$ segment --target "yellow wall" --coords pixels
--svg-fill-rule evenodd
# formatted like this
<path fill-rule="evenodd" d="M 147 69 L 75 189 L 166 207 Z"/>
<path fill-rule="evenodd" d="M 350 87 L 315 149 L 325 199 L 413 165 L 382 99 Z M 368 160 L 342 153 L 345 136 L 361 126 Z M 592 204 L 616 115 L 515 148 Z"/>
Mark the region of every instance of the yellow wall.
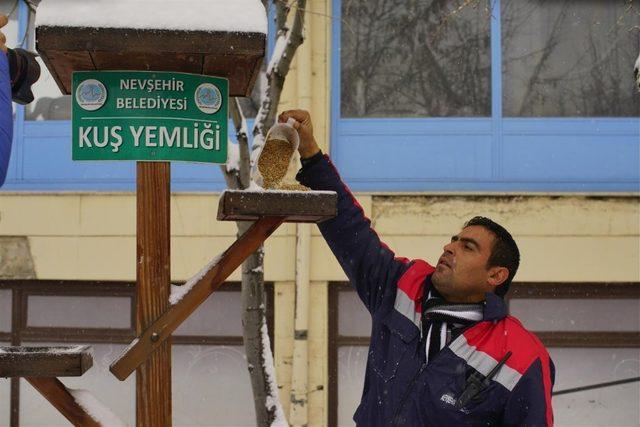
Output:
<path fill-rule="evenodd" d="M 590 197 L 575 195 L 543 196 L 396 195 L 357 194 L 358 199 L 384 241 L 400 255 L 436 260 L 443 245 L 472 215 L 486 215 L 503 224 L 512 231 L 521 248 L 522 264 L 516 280 L 542 282 L 640 281 L 640 199 L 636 196 Z M 130 193 L 104 194 L 75 193 L 53 194 L 21 193 L 0 193 L 0 248 L 17 236 L 24 236 L 28 244 L 27 260 L 10 260 L 15 263 L 25 262 L 37 279 L 88 280 L 135 280 L 135 195 Z M 180 194 L 172 195 L 172 279 L 185 281 L 233 241 L 236 231 L 234 223 L 216 221 L 218 194 Z M 309 332 L 309 426 L 325 426 L 327 418 L 327 317 L 328 281 L 344 281 L 344 276 L 315 227 L 312 239 Z M 294 225 L 286 224 L 266 244 L 265 279 L 275 282 L 275 340 L 277 372 L 282 402 L 288 415 L 292 352 L 296 230 Z M 307 42 L 300 49 L 311 49 L 311 99 L 298 100 L 300 84 L 295 61 L 288 77 L 279 111 L 307 104 L 311 110 L 317 139 L 326 153 L 329 147 L 330 55 L 330 0 L 308 1 L 310 28 Z M 236 271 L 229 279 L 240 280 Z"/>
<path fill-rule="evenodd" d="M 442 246 L 465 220 L 476 214 L 486 215 L 502 223 L 512 231 L 521 248 L 522 264 L 516 281 L 589 282 L 640 281 L 640 197 L 530 196 L 513 197 L 420 195 L 400 196 L 357 194 L 359 199 L 381 237 L 398 255 L 436 260 Z M 37 279 L 94 280 L 135 280 L 135 196 L 131 194 L 0 194 L 0 244 L 17 236 L 26 236 Z M 173 194 L 172 202 L 172 279 L 186 280 L 234 240 L 235 223 L 215 221 L 218 194 Z M 327 315 L 328 281 L 341 281 L 346 279 L 314 226 L 312 239 L 309 332 L 309 418 L 311 426 L 327 425 Z M 266 244 L 265 279 L 275 282 L 275 342 L 277 371 L 282 402 L 288 412 L 293 340 L 293 312 L 295 269 L 295 226 L 287 223 Z M 237 271 L 230 279 L 240 280 Z"/>

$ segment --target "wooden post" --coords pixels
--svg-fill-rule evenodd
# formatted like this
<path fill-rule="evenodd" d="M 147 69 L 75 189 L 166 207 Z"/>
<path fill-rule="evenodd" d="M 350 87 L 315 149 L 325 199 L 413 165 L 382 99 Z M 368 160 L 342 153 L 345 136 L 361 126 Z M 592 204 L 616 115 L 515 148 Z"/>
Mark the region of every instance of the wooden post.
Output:
<path fill-rule="evenodd" d="M 169 308 L 170 280 L 170 162 L 137 162 L 137 317 L 136 328 L 138 336 Z M 169 338 L 139 367 L 136 373 L 136 423 L 138 427 L 170 427 L 172 414 L 171 395 L 171 342 Z"/>

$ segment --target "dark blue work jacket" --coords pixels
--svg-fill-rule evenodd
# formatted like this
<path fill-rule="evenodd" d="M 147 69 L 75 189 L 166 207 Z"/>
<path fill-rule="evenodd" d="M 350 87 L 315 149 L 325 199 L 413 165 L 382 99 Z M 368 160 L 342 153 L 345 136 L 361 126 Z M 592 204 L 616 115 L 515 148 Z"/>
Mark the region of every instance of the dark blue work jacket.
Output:
<path fill-rule="evenodd" d="M 11 95 L 10 74 L 8 59 L 6 53 L 0 52 L 0 187 L 4 183 L 8 169 L 9 162 L 11 151 L 13 132 L 13 126 L 12 103 Z"/>
<path fill-rule="evenodd" d="M 513 317 L 509 316 L 502 298 L 488 292 L 484 305 L 483 319 L 467 328 L 456 337 L 427 364 L 421 321 L 423 299 L 430 289 L 430 276 L 435 269 L 425 261 L 399 258 L 379 239 L 362 209 L 343 182 L 327 156 L 320 154 L 304 162 L 298 176 L 300 182 L 315 190 L 329 190 L 338 192 L 338 214 L 335 218 L 322 222 L 319 227 L 326 241 L 372 316 L 372 332 L 362 400 L 353 418 L 359 426 L 455 426 L 460 425 L 487 426 L 552 426 L 551 392 L 554 376 L 553 365 L 544 346 Z M 468 385 L 472 374 L 487 377 L 509 350 L 512 354 L 474 398 L 459 408 L 456 403 Z"/>

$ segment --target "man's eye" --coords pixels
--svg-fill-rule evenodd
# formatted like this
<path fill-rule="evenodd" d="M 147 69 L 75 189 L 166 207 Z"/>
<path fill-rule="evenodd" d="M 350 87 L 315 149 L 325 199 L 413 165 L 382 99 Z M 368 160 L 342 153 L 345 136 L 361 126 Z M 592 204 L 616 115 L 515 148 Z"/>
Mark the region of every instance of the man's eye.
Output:
<path fill-rule="evenodd" d="M 474 249 L 473 248 L 471 244 L 466 244 L 464 245 L 465 249 L 470 250 Z"/>

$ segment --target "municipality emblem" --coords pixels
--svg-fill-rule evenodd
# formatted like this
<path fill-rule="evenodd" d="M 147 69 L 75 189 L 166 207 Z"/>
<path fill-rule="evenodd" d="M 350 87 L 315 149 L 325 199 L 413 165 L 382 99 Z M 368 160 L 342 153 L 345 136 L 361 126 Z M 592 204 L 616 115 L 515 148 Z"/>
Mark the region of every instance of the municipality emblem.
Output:
<path fill-rule="evenodd" d="M 210 83 L 203 83 L 196 88 L 194 96 L 196 105 L 204 114 L 214 114 L 219 110 L 222 104 L 222 95 L 219 89 L 214 85 Z"/>
<path fill-rule="evenodd" d="M 100 109 L 105 103 L 107 96 L 107 90 L 103 83 L 95 79 L 87 79 L 79 84 L 76 90 L 76 100 L 79 106 L 85 110 L 90 111 L 94 111 Z"/>

